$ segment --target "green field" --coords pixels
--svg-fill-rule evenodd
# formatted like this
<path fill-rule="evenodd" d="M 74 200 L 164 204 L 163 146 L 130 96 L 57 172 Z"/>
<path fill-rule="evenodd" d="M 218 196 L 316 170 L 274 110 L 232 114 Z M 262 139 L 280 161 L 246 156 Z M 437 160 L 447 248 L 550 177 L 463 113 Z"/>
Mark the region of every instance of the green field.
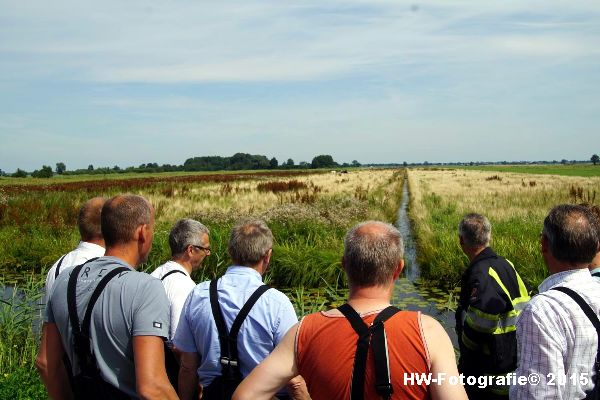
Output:
<path fill-rule="evenodd" d="M 275 240 L 271 264 L 264 280 L 287 292 L 299 315 L 341 304 L 347 296 L 346 284 L 340 263 L 345 232 L 357 222 L 372 219 L 394 221 L 400 201 L 404 170 L 356 170 L 346 174 L 317 171 L 276 171 L 184 174 L 168 173 L 136 175 L 131 180 L 117 174 L 103 180 L 95 176 L 43 179 L 4 179 L 0 191 L 0 284 L 17 286 L 25 295 L 25 309 L 21 298 L 15 297 L 0 303 L 0 398 L 6 398 L 9 392 L 16 398 L 44 398 L 45 392 L 33 367 L 39 339 L 32 331 L 32 312 L 36 308 L 47 269 L 63 254 L 76 246 L 78 239 L 76 224 L 77 210 L 85 200 L 98 195 L 109 197 L 122 192 L 141 194 L 149 199 L 156 211 L 156 223 L 153 247 L 148 260 L 140 269 L 149 272 L 170 258 L 168 235 L 172 225 L 178 218 L 189 217 L 202 221 L 210 230 L 211 254 L 193 277 L 197 282 L 221 275 L 230 262 L 227 252 L 227 243 L 231 228 L 238 219 L 251 216 L 264 219 L 272 229 Z"/>
<path fill-rule="evenodd" d="M 470 170 L 508 172 L 518 173 L 571 176 L 588 177 L 596 177 L 600 176 L 600 165 L 586 164 L 565 164 L 567 165 L 557 164 L 548 165 L 544 164 L 540 164 L 538 165 L 489 165 L 475 166 L 453 167 L 451 168 Z"/>

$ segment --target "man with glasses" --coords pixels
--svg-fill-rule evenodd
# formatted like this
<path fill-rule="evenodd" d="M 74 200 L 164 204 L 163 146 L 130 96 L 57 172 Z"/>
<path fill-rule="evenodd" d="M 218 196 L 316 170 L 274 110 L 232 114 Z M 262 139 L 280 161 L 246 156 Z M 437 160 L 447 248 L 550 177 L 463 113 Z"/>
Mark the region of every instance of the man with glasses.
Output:
<path fill-rule="evenodd" d="M 170 305 L 170 313 L 171 327 L 168 338 L 172 340 L 175 334 L 181 312 L 185 301 L 190 292 L 194 289 L 195 284 L 190 275 L 201 266 L 204 259 L 210 254 L 209 231 L 203 224 L 192 219 L 181 219 L 174 224 L 169 236 L 169 244 L 172 255 L 171 259 L 154 270 L 151 275 L 162 280 Z"/>
<path fill-rule="evenodd" d="M 181 365 L 179 373 L 179 395 L 182 400 L 197 398 L 198 389 L 205 399 L 228 397 L 218 393 L 221 388 L 232 385 L 218 385 L 225 380 L 230 367 L 236 370 L 236 376 L 245 376 L 274 349 L 284 336 L 290 327 L 297 323 L 297 318 L 290 300 L 281 292 L 272 288 L 266 291 L 261 279 L 268 267 L 271 259 L 273 242 L 272 232 L 263 221 L 255 220 L 239 224 L 233 228 L 228 245 L 228 250 L 233 263 L 220 279 L 201 283 L 195 287 L 186 300 L 173 341 L 175 346 L 181 353 Z M 223 329 L 231 336 L 225 350 L 219 333 Z M 238 325 L 239 332 L 235 341 L 231 337 L 233 325 Z M 232 357 L 228 349 L 235 344 L 236 350 Z"/>

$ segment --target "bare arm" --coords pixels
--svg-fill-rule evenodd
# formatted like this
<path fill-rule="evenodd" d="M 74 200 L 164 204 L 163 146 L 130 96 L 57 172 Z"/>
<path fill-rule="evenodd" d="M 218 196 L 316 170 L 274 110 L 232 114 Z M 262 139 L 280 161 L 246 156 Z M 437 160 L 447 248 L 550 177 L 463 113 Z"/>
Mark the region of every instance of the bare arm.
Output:
<path fill-rule="evenodd" d="M 242 382 L 238 387 L 233 396 L 233 400 L 268 400 L 272 398 L 280 388 L 284 386 L 294 377 L 298 375 L 294 348 L 296 332 L 299 324 L 295 324 L 287 333 L 271 354 L 258 365 Z"/>
<path fill-rule="evenodd" d="M 434 384 L 430 385 L 432 400 L 458 400 L 462 399 L 466 400 L 467 396 L 464 387 L 459 383 L 453 385 L 449 383 L 449 377 L 454 376 L 459 376 L 453 347 L 449 337 L 439 322 L 428 316 L 422 315 L 423 332 L 427 347 L 428 347 L 431 360 L 431 374 L 436 377 L 440 374 L 444 374 L 445 380 L 440 384 Z"/>
<path fill-rule="evenodd" d="M 42 329 L 41 343 L 38 355 L 36 361 L 36 366 L 51 399 L 72 399 L 73 396 L 63 360 L 65 353 L 62 344 L 59 332 L 55 323 L 44 323 Z"/>
<path fill-rule="evenodd" d="M 133 336 L 133 347 L 135 367 L 136 383 L 136 388 L 138 393 L 142 399 L 178 399 L 176 392 L 169 382 L 165 368 L 164 349 L 163 338 L 156 336 Z"/>
<path fill-rule="evenodd" d="M 199 364 L 198 353 L 180 352 L 180 367 L 178 381 L 179 396 L 183 400 L 192 400 L 198 386 L 198 382 L 197 369 Z"/>

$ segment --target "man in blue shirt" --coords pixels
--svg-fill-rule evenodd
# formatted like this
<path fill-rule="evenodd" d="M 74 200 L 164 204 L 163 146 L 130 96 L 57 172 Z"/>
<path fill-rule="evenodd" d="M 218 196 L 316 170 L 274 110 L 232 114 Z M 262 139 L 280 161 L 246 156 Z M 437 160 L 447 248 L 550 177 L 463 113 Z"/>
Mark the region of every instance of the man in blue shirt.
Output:
<path fill-rule="evenodd" d="M 181 399 L 192 399 L 197 391 L 210 385 L 222 372 L 220 343 L 217 326 L 212 314 L 209 288 L 211 283 L 207 281 L 196 286 L 186 300 L 173 341 L 175 346 L 182 352 L 179 380 L 179 394 Z M 218 301 L 227 330 L 231 330 L 233 322 L 241 309 L 255 291 L 262 285 L 262 276 L 267 269 L 272 254 L 273 234 L 263 221 L 257 220 L 245 222 L 234 227 L 227 247 L 233 263 L 217 282 Z M 237 339 L 239 368 L 243 377 L 247 376 L 255 366 L 265 358 L 282 339 L 290 327 L 296 324 L 298 320 L 290 300 L 278 290 L 270 289 L 260 296 L 241 325 Z"/>

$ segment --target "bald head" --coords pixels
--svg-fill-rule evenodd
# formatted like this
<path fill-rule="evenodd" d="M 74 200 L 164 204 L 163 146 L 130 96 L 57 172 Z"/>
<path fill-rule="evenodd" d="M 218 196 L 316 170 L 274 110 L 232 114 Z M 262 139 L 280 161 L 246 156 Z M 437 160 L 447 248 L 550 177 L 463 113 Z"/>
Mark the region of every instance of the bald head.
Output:
<path fill-rule="evenodd" d="M 153 209 L 150 203 L 142 196 L 126 194 L 128 195 L 119 195 L 112 198 L 105 203 L 102 209 L 101 218 L 101 223 L 102 231 L 107 247 L 126 243 L 133 240 L 136 230 L 142 225 L 152 225 L 153 221 Z"/>
<path fill-rule="evenodd" d="M 90 242 L 99 240 L 103 238 L 101 227 L 101 212 L 103 207 L 106 202 L 106 197 L 94 197 L 83 204 L 79 211 L 78 218 L 78 226 L 81 238 L 83 241 Z"/>
<path fill-rule="evenodd" d="M 344 263 L 349 282 L 353 285 L 362 287 L 388 284 L 392 278 L 396 268 L 403 258 L 403 242 L 400 232 L 392 225 L 376 221 L 369 221 L 360 224 L 351 229 L 345 237 Z"/>

